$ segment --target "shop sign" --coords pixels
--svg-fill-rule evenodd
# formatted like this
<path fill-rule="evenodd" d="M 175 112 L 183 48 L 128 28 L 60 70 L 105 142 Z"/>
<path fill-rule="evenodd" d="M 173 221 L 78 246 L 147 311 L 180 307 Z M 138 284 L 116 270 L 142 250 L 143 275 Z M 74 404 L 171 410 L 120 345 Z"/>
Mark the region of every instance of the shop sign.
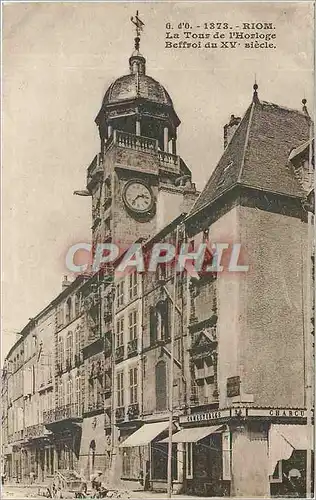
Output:
<path fill-rule="evenodd" d="M 231 377 L 227 378 L 227 397 L 235 397 L 240 395 L 240 376 L 233 376 L 235 377 Z"/>
<path fill-rule="evenodd" d="M 216 410 L 212 411 L 203 413 L 198 413 L 180 417 L 180 423 L 189 422 L 202 422 L 216 420 L 224 418 L 230 417 L 230 410 Z"/>
<path fill-rule="evenodd" d="M 224 431 L 222 434 L 222 468 L 223 480 L 231 480 L 231 435 L 230 431 Z"/>
<path fill-rule="evenodd" d="M 267 409 L 254 409 L 248 408 L 248 416 L 253 417 L 284 417 L 291 418 L 296 417 L 302 418 L 306 417 L 306 410 L 302 409 L 275 408 Z"/>

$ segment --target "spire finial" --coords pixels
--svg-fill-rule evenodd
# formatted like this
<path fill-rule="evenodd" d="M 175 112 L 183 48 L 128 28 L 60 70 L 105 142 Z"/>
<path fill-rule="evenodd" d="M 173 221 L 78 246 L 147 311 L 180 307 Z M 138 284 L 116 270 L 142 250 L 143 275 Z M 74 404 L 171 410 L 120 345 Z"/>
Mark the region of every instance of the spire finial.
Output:
<path fill-rule="evenodd" d="M 308 110 L 306 105 L 307 101 L 306 97 L 305 99 L 304 97 L 302 100 L 303 107 L 302 108 L 303 113 L 307 115 L 308 117 L 309 115 Z"/>
<path fill-rule="evenodd" d="M 136 14 L 136 16 L 135 17 L 131 17 L 131 21 L 135 26 L 135 28 L 136 36 L 134 40 L 135 42 L 135 50 L 138 51 L 139 51 L 140 43 L 140 35 L 143 30 L 144 23 L 143 23 L 139 17 L 139 13 L 137 9 Z"/>
<path fill-rule="evenodd" d="M 253 102 L 259 102 L 258 94 L 257 90 L 258 92 L 258 86 L 256 78 L 256 74 L 255 76 L 255 82 L 253 86 L 253 91 L 254 89 L 253 96 Z"/>

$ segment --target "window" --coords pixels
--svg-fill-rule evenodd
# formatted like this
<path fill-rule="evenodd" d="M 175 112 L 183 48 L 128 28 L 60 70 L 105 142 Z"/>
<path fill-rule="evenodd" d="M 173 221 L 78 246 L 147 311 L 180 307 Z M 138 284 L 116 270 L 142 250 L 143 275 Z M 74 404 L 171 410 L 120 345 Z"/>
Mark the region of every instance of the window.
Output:
<path fill-rule="evenodd" d="M 129 313 L 129 339 L 130 341 L 135 339 L 136 337 L 137 339 L 137 328 L 138 324 L 137 311 L 135 310 Z"/>
<path fill-rule="evenodd" d="M 116 286 L 116 304 L 118 308 L 122 306 L 124 303 L 124 280 L 121 280 Z"/>
<path fill-rule="evenodd" d="M 111 232 L 111 217 L 109 217 L 104 220 L 104 231 L 105 237 L 109 236 Z"/>
<path fill-rule="evenodd" d="M 43 364 L 39 364 L 38 367 L 38 383 L 40 388 L 43 384 L 44 386 L 45 378 L 45 368 Z"/>
<path fill-rule="evenodd" d="M 170 338 L 170 319 L 169 304 L 168 299 L 159 301 L 155 307 L 154 306 L 150 307 L 150 343 L 153 344 L 158 340 L 166 340 Z"/>
<path fill-rule="evenodd" d="M 35 394 L 36 390 L 36 378 L 35 374 L 36 372 L 35 365 L 32 365 L 31 371 L 32 381 L 32 394 Z"/>
<path fill-rule="evenodd" d="M 75 380 L 76 401 L 76 406 L 77 414 L 79 415 L 81 412 L 81 380 L 80 376 L 77 376 Z"/>
<path fill-rule="evenodd" d="M 111 198 L 111 185 L 109 180 L 107 179 L 104 184 L 104 196 L 105 202 L 104 202 L 106 205 L 107 200 Z"/>
<path fill-rule="evenodd" d="M 130 393 L 130 404 L 134 404 L 137 403 L 138 399 L 137 380 L 137 367 L 133 367 L 135 368 L 130 369 L 129 373 Z"/>
<path fill-rule="evenodd" d="M 58 385 L 58 407 L 60 407 L 64 406 L 64 399 L 63 386 L 63 382 L 61 378 Z"/>
<path fill-rule="evenodd" d="M 66 361 L 67 359 L 70 364 L 72 362 L 73 354 L 73 336 L 72 332 L 68 332 L 66 340 Z"/>
<path fill-rule="evenodd" d="M 57 321 L 57 328 L 58 328 L 63 325 L 63 312 L 62 307 L 59 306 L 56 311 Z"/>
<path fill-rule="evenodd" d="M 75 353 L 79 358 L 80 354 L 81 342 L 80 333 L 80 328 L 77 328 L 75 331 L 75 338 L 74 343 L 75 343 L 74 347 Z"/>
<path fill-rule="evenodd" d="M 122 346 L 124 343 L 124 317 L 121 317 L 121 318 L 117 320 L 116 327 L 116 348 Z"/>
<path fill-rule="evenodd" d="M 67 386 L 66 399 L 66 403 L 67 405 L 71 405 L 73 402 L 73 381 L 71 377 L 67 380 Z"/>
<path fill-rule="evenodd" d="M 205 379 L 197 379 L 196 381 L 197 385 L 198 399 L 199 404 L 206 404 L 214 401 L 214 387 L 213 380 Z"/>
<path fill-rule="evenodd" d="M 131 300 L 137 297 L 138 291 L 138 287 L 137 272 L 134 272 L 129 275 L 129 299 Z"/>
<path fill-rule="evenodd" d="M 63 367 L 64 361 L 64 352 L 63 339 L 60 335 L 58 341 L 58 348 L 57 346 L 58 352 L 58 363 L 59 363 L 61 367 Z"/>
<path fill-rule="evenodd" d="M 88 410 L 93 409 L 94 409 L 96 404 L 97 398 L 97 379 L 89 379 L 88 390 L 88 401 L 86 401 L 86 404 L 88 404 Z"/>
<path fill-rule="evenodd" d="M 74 298 L 74 311 L 75 317 L 78 317 L 80 313 L 80 297 L 79 293 L 77 293 Z"/>
<path fill-rule="evenodd" d="M 167 298 L 166 300 L 162 301 L 159 302 L 157 306 L 158 320 L 158 329 L 157 333 L 159 339 L 164 340 L 168 339 L 170 337 L 169 330 L 169 303 Z"/>
<path fill-rule="evenodd" d="M 123 407 L 124 405 L 124 379 L 123 372 L 119 372 L 117 375 L 117 406 L 119 407 Z"/>
<path fill-rule="evenodd" d="M 173 397 L 174 407 L 179 408 L 181 404 L 181 386 L 180 379 L 178 378 L 174 380 L 173 387 Z"/>
<path fill-rule="evenodd" d="M 150 328 L 150 343 L 151 345 L 155 344 L 155 343 L 157 339 L 157 317 L 156 308 L 153 306 L 151 306 L 149 310 Z"/>
<path fill-rule="evenodd" d="M 167 388 L 166 363 L 162 360 L 157 363 L 155 370 L 155 375 L 156 397 L 156 411 L 162 411 L 167 409 Z"/>
<path fill-rule="evenodd" d="M 69 297 L 65 305 L 65 322 L 66 324 L 70 322 L 72 318 L 72 301 L 71 297 Z"/>
<path fill-rule="evenodd" d="M 186 478 L 189 479 L 193 479 L 193 443 L 189 442 L 187 443 L 186 444 Z"/>
<path fill-rule="evenodd" d="M 48 410 L 53 409 L 53 393 L 52 391 L 48 393 Z"/>

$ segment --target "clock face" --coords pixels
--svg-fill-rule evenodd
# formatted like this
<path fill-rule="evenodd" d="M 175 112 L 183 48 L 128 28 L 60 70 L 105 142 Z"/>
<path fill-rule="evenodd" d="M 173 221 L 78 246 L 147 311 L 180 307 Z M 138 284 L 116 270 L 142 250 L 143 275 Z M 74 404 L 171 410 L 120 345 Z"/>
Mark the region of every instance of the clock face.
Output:
<path fill-rule="evenodd" d="M 136 212 L 141 213 L 145 213 L 151 210 L 154 201 L 152 192 L 150 188 L 146 185 L 139 181 L 131 181 L 126 184 L 124 191 L 123 196 L 124 201 L 128 208 Z"/>

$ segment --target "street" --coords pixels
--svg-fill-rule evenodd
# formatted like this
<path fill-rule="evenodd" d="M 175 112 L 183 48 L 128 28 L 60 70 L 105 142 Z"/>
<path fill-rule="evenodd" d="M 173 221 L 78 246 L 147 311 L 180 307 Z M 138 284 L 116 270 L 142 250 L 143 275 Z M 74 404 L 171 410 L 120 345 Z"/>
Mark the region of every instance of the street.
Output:
<path fill-rule="evenodd" d="M 9 499 L 13 500 L 17 499 L 34 498 L 44 498 L 45 487 L 41 486 L 29 486 L 27 485 L 23 486 L 9 485 L 2 487 L 1 493 L 1 499 Z M 136 491 L 118 490 L 114 492 L 109 492 L 107 498 L 136 499 L 144 500 L 147 498 L 151 500 L 161 500 L 167 497 L 167 493 L 159 493 L 147 492 L 140 490 Z M 175 495 L 173 496 L 179 500 L 183 499 L 188 500 L 196 498 L 196 497 L 184 495 Z M 74 498 L 74 494 L 69 492 L 63 492 L 63 499 Z M 87 498 L 93 498 L 88 496 Z"/>

